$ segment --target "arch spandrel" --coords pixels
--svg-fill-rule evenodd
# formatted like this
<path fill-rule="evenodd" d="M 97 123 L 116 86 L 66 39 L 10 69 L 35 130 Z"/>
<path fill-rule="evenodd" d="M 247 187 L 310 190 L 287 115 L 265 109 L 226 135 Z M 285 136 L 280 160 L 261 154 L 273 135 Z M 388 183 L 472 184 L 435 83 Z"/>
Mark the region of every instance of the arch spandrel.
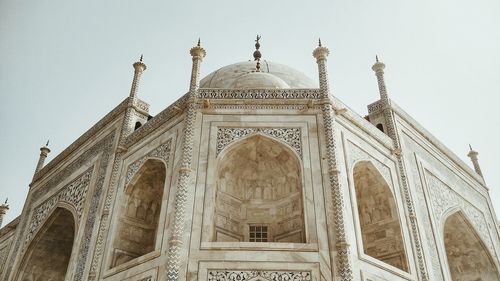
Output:
<path fill-rule="evenodd" d="M 256 134 L 239 140 L 226 149 L 218 163 L 215 203 L 215 227 L 214 240 L 220 242 L 234 242 L 238 241 L 261 242 L 286 242 L 303 243 L 305 239 L 302 190 L 301 164 L 296 154 L 285 144 L 266 136 Z"/>
<path fill-rule="evenodd" d="M 68 271 L 68 267 L 72 252 L 76 229 L 74 213 L 62 207 L 57 207 L 46 221 L 29 246 L 23 258 L 17 280 L 23 281 L 46 280 L 65 280 Z"/>
<path fill-rule="evenodd" d="M 500 276 L 497 268 L 490 254 L 481 238 L 462 211 L 456 211 L 447 217 L 444 224 L 443 236 L 449 272 L 453 280 L 464 281 L 474 281 L 479 280 L 490 281 L 500 280 Z"/>
<path fill-rule="evenodd" d="M 401 223 L 398 210 L 395 199 L 390 187 L 378 170 L 371 161 L 358 161 L 354 167 L 353 174 L 357 205 L 362 238 L 363 250 L 365 254 L 402 270 L 408 271 L 408 263 L 402 233 Z"/>

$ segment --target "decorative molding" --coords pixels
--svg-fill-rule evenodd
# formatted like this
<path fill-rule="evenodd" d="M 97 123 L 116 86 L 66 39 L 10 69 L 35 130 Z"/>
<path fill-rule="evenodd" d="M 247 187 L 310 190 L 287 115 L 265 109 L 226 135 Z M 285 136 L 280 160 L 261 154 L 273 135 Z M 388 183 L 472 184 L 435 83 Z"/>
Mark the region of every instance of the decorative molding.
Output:
<path fill-rule="evenodd" d="M 263 279 L 269 281 L 312 281 L 312 276 L 310 271 L 238 271 L 216 270 L 208 270 L 208 281 L 244 281 L 259 280 Z"/>
<path fill-rule="evenodd" d="M 434 175 L 429 172 L 427 174 L 427 182 L 430 194 L 432 194 L 431 200 L 433 212 L 434 212 L 437 225 L 444 225 L 445 221 L 442 221 L 444 213 L 454 207 L 458 207 L 466 216 L 472 224 L 491 254 L 496 257 L 496 251 L 488 231 L 487 222 L 483 213 L 474 206 L 468 202 L 451 188 Z"/>
<path fill-rule="evenodd" d="M 171 145 L 172 139 L 170 139 L 165 143 L 152 150 L 148 153 L 139 159 L 138 159 L 129 165 L 127 171 L 126 175 L 125 186 L 127 186 L 133 178 L 139 169 L 144 163 L 147 159 L 154 158 L 158 158 L 164 160 L 167 167 L 171 150 Z"/>
<path fill-rule="evenodd" d="M 301 128 L 281 128 L 259 127 L 245 127 L 241 128 L 231 127 L 218 127 L 217 133 L 216 150 L 217 157 L 221 151 L 230 144 L 238 140 L 250 135 L 259 133 L 282 141 L 287 144 L 302 158 Z"/>
<path fill-rule="evenodd" d="M 79 224 L 79 221 L 83 215 L 84 204 L 89 187 L 93 168 L 92 166 L 74 180 L 74 181 L 67 185 L 40 205 L 34 208 L 30 221 L 28 230 L 26 235 L 21 253 L 24 253 L 26 248 L 34 237 L 38 230 L 56 207 L 59 202 L 67 203 L 75 208 L 78 221 L 75 223 Z"/>
<path fill-rule="evenodd" d="M 124 143 L 125 147 L 130 147 L 137 142 L 147 136 L 151 135 L 152 132 L 169 121 L 176 116 L 183 112 L 178 109 L 184 108 L 188 99 L 188 94 L 185 94 L 180 98 L 161 112 L 159 113 L 125 138 Z"/>
<path fill-rule="evenodd" d="M 249 89 L 198 89 L 198 98 L 203 99 L 317 99 L 321 98 L 319 89 Z"/>
<path fill-rule="evenodd" d="M 386 108 L 386 102 L 383 100 L 379 100 L 375 102 L 368 105 L 368 113 L 371 114 L 377 112 Z"/>

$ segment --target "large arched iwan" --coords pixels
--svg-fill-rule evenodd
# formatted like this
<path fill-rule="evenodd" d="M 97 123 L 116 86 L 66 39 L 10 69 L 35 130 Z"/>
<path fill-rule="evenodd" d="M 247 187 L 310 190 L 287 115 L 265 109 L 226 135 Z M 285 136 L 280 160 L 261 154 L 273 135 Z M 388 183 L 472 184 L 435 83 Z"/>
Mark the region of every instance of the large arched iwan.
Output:
<path fill-rule="evenodd" d="M 403 241 L 400 221 L 395 200 L 390 188 L 380 173 L 370 161 L 362 161 L 355 164 L 353 173 L 356 196 L 364 253 L 383 262 L 408 272 L 408 264 Z"/>
<path fill-rule="evenodd" d="M 147 159 L 135 175 L 129 185 L 125 187 L 119 208 L 120 211 L 118 221 L 117 230 L 113 245 L 113 255 L 111 267 L 119 265 L 151 252 L 155 250 L 156 238 L 158 230 L 159 218 L 165 182 L 166 172 L 165 164 L 161 160 L 153 159 Z"/>
<path fill-rule="evenodd" d="M 72 251 L 75 234 L 75 221 L 73 213 L 63 208 L 59 207 L 54 210 L 32 242 L 26 253 L 21 266 L 18 280 L 65 280 Z"/>
<path fill-rule="evenodd" d="M 215 213 L 213 241 L 222 242 L 276 242 L 305 243 L 304 214 L 302 191 L 301 165 L 298 157 L 287 145 L 263 135 L 256 134 L 231 145 L 218 162 L 215 203 Z"/>
<path fill-rule="evenodd" d="M 445 221 L 444 230 L 444 241 L 449 269 L 452 279 L 455 280 L 470 281 L 483 280 L 487 281 L 492 280 L 500 280 L 500 276 L 492 260 L 491 256 L 485 247 L 478 235 L 468 222 L 462 212 L 458 211 L 449 216 Z"/>

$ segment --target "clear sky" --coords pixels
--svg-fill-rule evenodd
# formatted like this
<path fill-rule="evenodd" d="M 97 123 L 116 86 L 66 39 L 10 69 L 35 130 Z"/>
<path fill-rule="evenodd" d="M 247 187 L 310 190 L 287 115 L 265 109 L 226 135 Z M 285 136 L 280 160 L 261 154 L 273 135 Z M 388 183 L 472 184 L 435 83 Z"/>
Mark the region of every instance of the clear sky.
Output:
<path fill-rule="evenodd" d="M 323 1 L 258 0 L 250 1 L 218 0 L 206 1 L 133 1 L 0 0 L 0 172 L 0 199 L 9 197 L 10 209 L 4 223 L 11 221 L 21 212 L 41 147 L 50 137 L 52 152 L 47 160 L 51 160 L 128 95 L 133 73 L 132 63 L 143 53 L 148 68 L 144 74 L 139 92 L 140 98 L 150 103 L 153 116 L 188 91 L 191 61 L 189 50 L 200 36 L 208 54 L 202 66 L 203 76 L 220 67 L 235 62 L 251 59 L 255 34 L 262 34 L 261 51 L 265 59 L 290 65 L 317 80 L 316 64 L 311 54 L 319 36 L 331 52 L 328 63 L 332 92 L 361 115 L 367 114 L 366 105 L 378 99 L 376 80 L 371 69 L 376 53 L 386 64 L 386 82 L 390 97 L 466 162 L 469 142 L 479 153 L 480 161 L 496 211 L 500 212 L 499 128 L 500 76 L 500 2 L 496 0 L 436 0 L 406 1 L 397 0 Z"/>

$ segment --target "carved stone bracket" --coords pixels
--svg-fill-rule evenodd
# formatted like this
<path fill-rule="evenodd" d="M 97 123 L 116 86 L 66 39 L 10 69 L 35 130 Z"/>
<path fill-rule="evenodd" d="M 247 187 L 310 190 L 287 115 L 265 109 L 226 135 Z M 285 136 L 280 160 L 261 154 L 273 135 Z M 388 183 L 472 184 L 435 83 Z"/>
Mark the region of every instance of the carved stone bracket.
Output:
<path fill-rule="evenodd" d="M 170 138 L 167 142 L 161 145 L 154 149 L 144 156 L 139 159 L 138 159 L 128 166 L 125 185 L 127 186 L 133 178 L 139 169 L 147 159 L 154 158 L 158 158 L 163 160 L 168 164 L 171 148 L 171 140 Z"/>
<path fill-rule="evenodd" d="M 215 270 L 210 270 L 208 273 L 208 281 L 250 281 L 257 280 L 280 281 L 308 281 L 312 280 L 311 272 L 307 271 L 237 271 Z"/>
<path fill-rule="evenodd" d="M 34 236 L 37 231 L 43 224 L 49 215 L 59 202 L 64 202 L 73 206 L 77 213 L 78 221 L 81 218 L 84 206 L 84 202 L 86 197 L 89 186 L 92 173 L 92 167 L 91 167 L 73 181 L 43 203 L 35 208 L 29 224 L 29 228 L 25 239 L 22 252 L 23 252 Z"/>
<path fill-rule="evenodd" d="M 432 195 L 431 200 L 432 207 L 436 218 L 436 223 L 439 225 L 445 224 L 442 220 L 444 212 L 454 207 L 458 207 L 463 211 L 478 233 L 492 255 L 496 255 L 494 247 L 487 228 L 487 222 L 483 213 L 470 203 L 465 200 L 448 186 L 435 176 L 429 173 L 427 173 L 429 191 Z"/>
<path fill-rule="evenodd" d="M 282 141 L 287 144 L 295 151 L 296 151 L 300 158 L 302 158 L 301 128 L 282 128 L 250 127 L 246 128 L 224 127 L 219 127 L 217 133 L 216 156 L 227 146 L 235 141 L 243 138 L 249 135 L 259 133 L 263 134 Z"/>

